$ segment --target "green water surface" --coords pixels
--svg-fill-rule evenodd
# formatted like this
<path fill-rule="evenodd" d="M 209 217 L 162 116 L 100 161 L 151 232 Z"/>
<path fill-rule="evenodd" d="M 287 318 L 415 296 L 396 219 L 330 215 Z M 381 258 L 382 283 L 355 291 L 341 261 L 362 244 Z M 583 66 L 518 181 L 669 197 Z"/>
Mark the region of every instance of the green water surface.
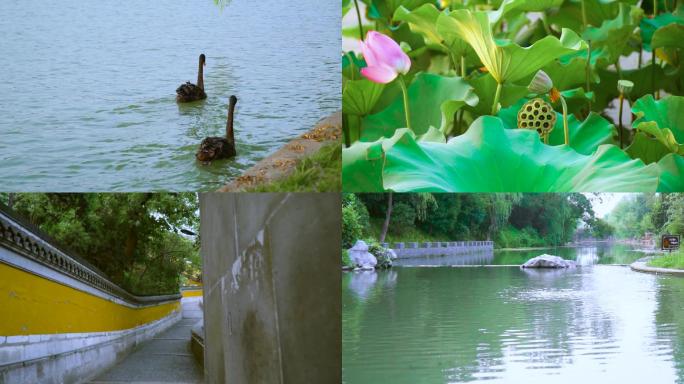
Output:
<path fill-rule="evenodd" d="M 517 267 L 464 268 L 460 267 L 396 267 L 389 271 L 345 273 L 343 277 L 343 382 L 349 384 L 364 383 L 384 384 L 454 383 L 478 381 L 499 383 L 684 383 L 684 279 L 632 272 L 628 267 L 591 263 L 572 270 L 522 270 Z M 632 258 L 618 256 L 619 250 L 607 251 L 611 261 L 625 262 Z M 518 259 L 509 254 L 500 260 L 509 263 Z"/>

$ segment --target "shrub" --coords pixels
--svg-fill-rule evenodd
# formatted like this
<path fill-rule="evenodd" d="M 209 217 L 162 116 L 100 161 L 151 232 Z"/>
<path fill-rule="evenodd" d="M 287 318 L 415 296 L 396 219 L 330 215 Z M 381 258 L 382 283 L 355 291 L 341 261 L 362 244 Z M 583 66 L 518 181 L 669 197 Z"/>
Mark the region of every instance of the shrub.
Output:
<path fill-rule="evenodd" d="M 344 249 L 342 249 L 342 266 L 345 267 L 353 267 L 353 265 L 350 258 L 348 250 Z"/>
<path fill-rule="evenodd" d="M 391 255 L 388 249 L 383 247 L 374 239 L 365 240 L 369 247 L 369 253 L 376 257 L 377 262 L 376 269 L 386 269 L 392 267 L 392 262 Z"/>

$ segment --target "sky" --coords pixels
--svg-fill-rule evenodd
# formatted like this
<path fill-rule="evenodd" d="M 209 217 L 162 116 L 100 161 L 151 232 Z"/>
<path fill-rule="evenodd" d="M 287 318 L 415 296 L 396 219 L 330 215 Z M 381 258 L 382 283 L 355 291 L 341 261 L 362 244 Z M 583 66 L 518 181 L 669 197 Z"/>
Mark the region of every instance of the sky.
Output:
<path fill-rule="evenodd" d="M 591 202 L 594 210 L 597 217 L 601 218 L 605 218 L 605 216 L 613 210 L 616 206 L 625 196 L 634 194 L 628 193 L 583 193 Z"/>

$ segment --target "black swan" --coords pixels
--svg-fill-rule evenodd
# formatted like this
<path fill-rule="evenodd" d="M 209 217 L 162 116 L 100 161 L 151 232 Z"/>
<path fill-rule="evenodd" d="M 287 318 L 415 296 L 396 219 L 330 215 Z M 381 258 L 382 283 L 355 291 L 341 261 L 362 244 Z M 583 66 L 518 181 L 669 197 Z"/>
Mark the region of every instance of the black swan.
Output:
<path fill-rule="evenodd" d="M 196 159 L 205 163 L 208 163 L 214 160 L 223 159 L 233 157 L 236 155 L 235 143 L 233 125 L 233 121 L 235 106 L 237 102 L 237 97 L 233 96 L 230 97 L 226 127 L 226 137 L 206 137 L 201 143 L 196 155 Z"/>
<path fill-rule="evenodd" d="M 204 54 L 199 55 L 199 65 L 198 74 L 197 85 L 187 82 L 178 87 L 176 91 L 177 95 L 176 100 L 180 103 L 191 102 L 199 100 L 206 99 L 207 95 L 204 91 L 203 74 L 203 68 L 205 64 L 206 59 Z"/>

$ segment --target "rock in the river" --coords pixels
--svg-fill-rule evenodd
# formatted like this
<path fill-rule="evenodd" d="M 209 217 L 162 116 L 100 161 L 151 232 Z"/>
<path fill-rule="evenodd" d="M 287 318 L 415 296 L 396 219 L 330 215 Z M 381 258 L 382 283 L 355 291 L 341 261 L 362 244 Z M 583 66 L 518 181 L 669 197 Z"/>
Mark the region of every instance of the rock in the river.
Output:
<path fill-rule="evenodd" d="M 569 268 L 577 266 L 574 260 L 566 260 L 558 256 L 550 255 L 546 254 L 542 254 L 529 260 L 520 267 L 525 268 Z"/>
<path fill-rule="evenodd" d="M 366 270 L 374 269 L 377 263 L 377 259 L 369 251 L 368 253 L 369 247 L 363 240 L 358 240 L 353 247 L 348 250 L 350 259 L 354 265 Z"/>

